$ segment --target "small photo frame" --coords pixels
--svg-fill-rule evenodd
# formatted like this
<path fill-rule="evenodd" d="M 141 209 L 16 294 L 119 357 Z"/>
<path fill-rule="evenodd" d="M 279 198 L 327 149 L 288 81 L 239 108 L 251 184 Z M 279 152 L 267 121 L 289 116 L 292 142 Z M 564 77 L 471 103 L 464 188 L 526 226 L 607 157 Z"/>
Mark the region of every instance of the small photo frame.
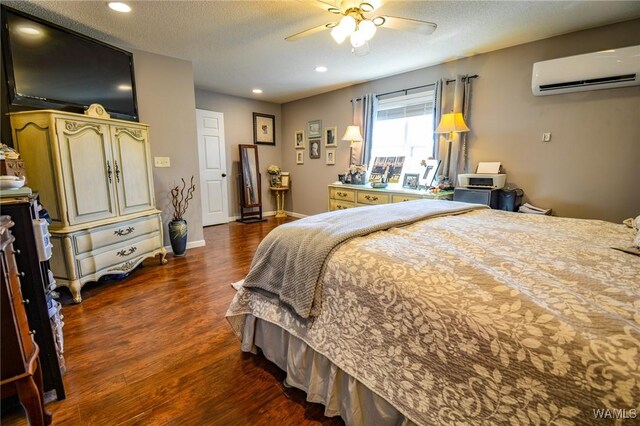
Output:
<path fill-rule="evenodd" d="M 308 137 L 309 139 L 316 138 L 321 138 L 322 136 L 322 122 L 323 121 L 319 120 L 308 121 L 308 127 L 307 131 Z"/>
<path fill-rule="evenodd" d="M 333 126 L 335 127 L 328 127 L 324 129 L 324 138 L 325 146 L 328 147 L 337 147 L 337 127 Z"/>
<path fill-rule="evenodd" d="M 325 155 L 326 165 L 335 165 L 336 148 L 330 148 L 326 150 Z"/>
<path fill-rule="evenodd" d="M 305 147 L 305 134 L 304 130 L 297 130 L 296 132 L 295 130 L 294 141 L 294 145 L 295 149 L 304 149 Z"/>
<path fill-rule="evenodd" d="M 419 184 L 419 176 L 421 176 L 417 173 L 406 173 L 404 176 L 403 184 L 403 188 L 410 189 L 417 189 Z"/>
<path fill-rule="evenodd" d="M 304 151 L 300 150 L 296 151 L 296 165 L 297 163 L 299 165 L 304 164 Z"/>
<path fill-rule="evenodd" d="M 289 172 L 282 172 L 281 175 L 281 187 L 284 188 L 289 188 L 290 184 L 290 179 Z"/>
<path fill-rule="evenodd" d="M 317 138 L 319 139 L 309 139 L 309 158 L 312 159 L 317 159 L 321 158 L 321 139 Z"/>
<path fill-rule="evenodd" d="M 254 144 L 262 144 L 275 146 L 276 142 L 275 137 L 275 116 L 266 114 L 257 113 L 253 112 L 254 136 Z"/>
<path fill-rule="evenodd" d="M 426 168 L 423 174 L 421 181 L 427 188 L 431 186 L 439 168 L 441 161 L 439 160 L 432 159 L 430 160 L 426 160 Z"/>

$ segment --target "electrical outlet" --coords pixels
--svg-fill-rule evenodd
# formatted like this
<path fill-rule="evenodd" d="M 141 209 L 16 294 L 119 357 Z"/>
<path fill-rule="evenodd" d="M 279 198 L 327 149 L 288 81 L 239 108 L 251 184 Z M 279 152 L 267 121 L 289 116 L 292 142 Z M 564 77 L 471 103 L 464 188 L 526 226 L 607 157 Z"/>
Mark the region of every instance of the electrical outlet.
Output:
<path fill-rule="evenodd" d="M 549 132 L 547 133 L 543 133 L 542 136 L 542 141 L 545 142 L 550 142 L 551 138 L 551 133 Z"/>
<path fill-rule="evenodd" d="M 170 167 L 170 157 L 154 157 L 154 163 L 156 168 L 161 168 Z"/>

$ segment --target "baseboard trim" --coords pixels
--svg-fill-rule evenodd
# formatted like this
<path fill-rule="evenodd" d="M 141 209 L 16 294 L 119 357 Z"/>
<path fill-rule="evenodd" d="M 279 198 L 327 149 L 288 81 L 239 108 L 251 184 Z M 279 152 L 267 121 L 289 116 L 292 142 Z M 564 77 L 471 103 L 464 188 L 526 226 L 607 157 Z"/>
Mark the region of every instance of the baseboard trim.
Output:
<path fill-rule="evenodd" d="M 187 241 L 186 249 L 201 247 L 206 246 L 206 243 L 204 239 L 203 240 L 199 240 L 188 242 Z M 167 253 L 171 253 L 173 252 L 171 247 L 170 245 L 168 246 L 164 246 L 167 251 Z"/>
<path fill-rule="evenodd" d="M 298 218 L 304 218 L 308 216 L 308 215 L 298 213 L 287 211 L 285 211 L 286 214 L 291 217 Z"/>

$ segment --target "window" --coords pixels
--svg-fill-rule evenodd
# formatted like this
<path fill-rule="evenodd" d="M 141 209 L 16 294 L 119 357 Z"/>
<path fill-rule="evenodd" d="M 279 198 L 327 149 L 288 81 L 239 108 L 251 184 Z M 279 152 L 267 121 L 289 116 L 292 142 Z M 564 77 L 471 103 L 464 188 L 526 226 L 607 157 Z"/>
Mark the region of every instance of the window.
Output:
<path fill-rule="evenodd" d="M 434 90 L 430 90 L 406 95 L 383 99 L 379 99 L 378 109 L 373 128 L 373 134 L 371 150 L 371 165 L 376 157 L 387 157 L 406 156 L 402 172 L 417 173 L 421 171 L 420 161 L 434 156 L 433 129 L 433 106 Z"/>

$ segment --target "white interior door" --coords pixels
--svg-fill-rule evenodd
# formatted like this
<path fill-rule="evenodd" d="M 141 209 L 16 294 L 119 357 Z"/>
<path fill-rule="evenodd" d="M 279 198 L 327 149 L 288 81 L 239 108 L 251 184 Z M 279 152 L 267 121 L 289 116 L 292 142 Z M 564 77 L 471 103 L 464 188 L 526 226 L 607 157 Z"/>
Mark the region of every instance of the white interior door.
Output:
<path fill-rule="evenodd" d="M 219 224 L 228 222 L 228 190 L 227 181 L 223 114 L 218 112 L 196 109 L 198 146 L 200 173 L 200 182 L 202 205 L 203 226 Z"/>

